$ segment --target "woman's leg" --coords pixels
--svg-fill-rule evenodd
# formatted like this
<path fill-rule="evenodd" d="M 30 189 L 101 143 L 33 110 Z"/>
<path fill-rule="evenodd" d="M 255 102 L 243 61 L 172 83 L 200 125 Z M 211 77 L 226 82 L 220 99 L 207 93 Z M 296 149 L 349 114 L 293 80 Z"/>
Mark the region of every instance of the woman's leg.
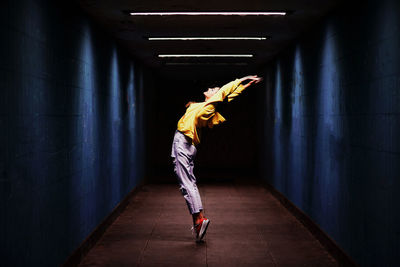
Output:
<path fill-rule="evenodd" d="M 195 181 L 192 180 L 187 167 L 186 160 L 179 156 L 174 159 L 174 170 L 177 177 L 179 181 L 180 186 L 180 190 L 182 194 L 185 199 L 189 209 L 189 211 L 192 215 L 197 217 L 202 215 L 193 215 L 195 214 L 200 214 L 203 208 L 199 192 Z"/>
<path fill-rule="evenodd" d="M 173 157 L 174 171 L 180 183 L 180 190 L 186 201 L 188 207 L 193 219 L 193 231 L 196 235 L 196 242 L 200 242 L 205 236 L 210 220 L 206 219 L 203 214 L 203 209 L 199 191 L 196 184 L 196 178 L 193 173 L 194 163 L 194 158 L 197 151 L 195 147 L 177 132 L 173 144 L 171 155 Z"/>
<path fill-rule="evenodd" d="M 196 219 L 200 216 L 202 216 L 202 212 L 203 208 L 199 192 L 196 183 L 196 179 L 193 173 L 193 155 L 195 154 L 195 150 L 194 146 L 189 146 L 183 141 L 179 141 L 175 141 L 174 140 L 173 151 L 174 158 L 173 156 L 174 171 L 178 179 L 180 186 L 180 190 L 187 203 L 190 212 Z"/>
<path fill-rule="evenodd" d="M 194 159 L 196 155 L 197 151 L 197 150 L 193 145 L 193 149 L 194 151 L 191 158 L 189 162 L 189 174 L 191 178 L 191 181 L 193 181 L 193 186 L 196 187 L 196 191 L 197 193 L 195 197 L 199 199 L 198 200 L 201 204 L 201 199 L 198 188 L 197 187 L 197 183 L 196 185 L 197 180 L 194 174 Z M 195 225 L 199 224 L 204 217 L 204 214 L 202 210 L 200 210 L 200 212 L 192 214 L 193 220 L 193 225 Z"/>

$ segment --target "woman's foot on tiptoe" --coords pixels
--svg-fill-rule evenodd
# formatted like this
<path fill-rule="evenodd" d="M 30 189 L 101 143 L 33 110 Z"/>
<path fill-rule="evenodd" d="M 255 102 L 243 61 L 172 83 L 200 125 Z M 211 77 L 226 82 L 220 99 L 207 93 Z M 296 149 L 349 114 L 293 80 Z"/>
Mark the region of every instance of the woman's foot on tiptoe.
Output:
<path fill-rule="evenodd" d="M 204 217 L 200 219 L 199 223 L 195 224 L 192 228 L 194 234 L 196 238 L 196 242 L 201 242 L 205 235 L 209 224 L 210 222 L 210 220 Z"/>

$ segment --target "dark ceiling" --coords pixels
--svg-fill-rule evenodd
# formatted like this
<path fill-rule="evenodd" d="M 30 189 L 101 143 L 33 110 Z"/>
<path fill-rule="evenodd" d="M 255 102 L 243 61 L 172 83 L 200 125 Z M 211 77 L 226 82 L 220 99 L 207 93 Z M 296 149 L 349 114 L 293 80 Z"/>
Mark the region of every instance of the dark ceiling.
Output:
<path fill-rule="evenodd" d="M 179 79 L 189 79 L 201 75 L 212 79 L 228 75 L 254 72 L 290 43 L 302 33 L 307 31 L 338 4 L 339 0 L 249 0 L 245 1 L 223 0 L 218 1 L 158 0 L 78 0 L 81 7 L 96 21 L 115 37 L 121 45 L 127 48 L 134 57 L 163 76 Z M 127 11 L 141 12 L 186 11 L 289 11 L 288 15 L 283 17 L 253 16 L 144 16 L 134 17 L 129 15 Z M 246 36 L 269 36 L 268 40 L 260 41 L 234 41 L 230 40 L 216 41 L 149 41 L 146 37 L 183 37 L 186 36 L 233 36 L 237 37 Z M 211 58 L 191 59 L 186 58 L 172 59 L 158 59 L 158 54 L 183 54 L 253 54 L 254 58 L 242 59 Z"/>

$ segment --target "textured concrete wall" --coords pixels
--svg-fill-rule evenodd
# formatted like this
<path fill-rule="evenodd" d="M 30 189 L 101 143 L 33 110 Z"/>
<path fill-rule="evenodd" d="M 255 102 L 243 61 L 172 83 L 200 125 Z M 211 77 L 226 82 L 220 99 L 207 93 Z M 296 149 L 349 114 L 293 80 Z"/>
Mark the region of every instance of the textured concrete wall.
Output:
<path fill-rule="evenodd" d="M 145 71 L 117 46 L 115 42 L 88 20 L 77 7 L 69 4 L 62 6 L 56 1 L 2 1 L 0 11 L 0 34 L 2 38 L 0 44 L 0 146 L 1 266 L 56 266 L 64 262 L 70 254 L 138 183 L 143 176 L 144 166 L 143 150 L 144 136 L 143 123 L 144 104 Z"/>
<path fill-rule="evenodd" d="M 264 106 L 264 153 L 261 162 L 265 179 L 307 214 L 357 262 L 363 266 L 398 266 L 400 231 L 400 23 L 400 2 L 395 0 L 380 1 L 369 1 L 359 6 L 344 5 L 323 21 L 312 31 L 301 37 L 298 42 L 286 50 L 265 70 L 266 86 L 261 102 Z"/>

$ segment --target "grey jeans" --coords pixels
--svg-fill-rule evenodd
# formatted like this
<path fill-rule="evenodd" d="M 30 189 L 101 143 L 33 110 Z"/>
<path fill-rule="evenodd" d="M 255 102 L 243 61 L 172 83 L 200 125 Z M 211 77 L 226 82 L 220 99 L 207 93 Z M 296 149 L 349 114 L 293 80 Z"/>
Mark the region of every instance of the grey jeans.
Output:
<path fill-rule="evenodd" d="M 176 130 L 173 141 L 171 155 L 173 162 L 174 167 L 174 171 L 178 179 L 180 186 L 180 190 L 182 194 L 186 201 L 190 213 L 192 214 L 200 212 L 203 208 L 199 192 L 196 183 L 196 178 L 193 173 L 194 163 L 194 159 L 196 155 L 197 151 L 196 147 L 192 143 L 190 138 L 186 136 L 182 133 Z"/>

